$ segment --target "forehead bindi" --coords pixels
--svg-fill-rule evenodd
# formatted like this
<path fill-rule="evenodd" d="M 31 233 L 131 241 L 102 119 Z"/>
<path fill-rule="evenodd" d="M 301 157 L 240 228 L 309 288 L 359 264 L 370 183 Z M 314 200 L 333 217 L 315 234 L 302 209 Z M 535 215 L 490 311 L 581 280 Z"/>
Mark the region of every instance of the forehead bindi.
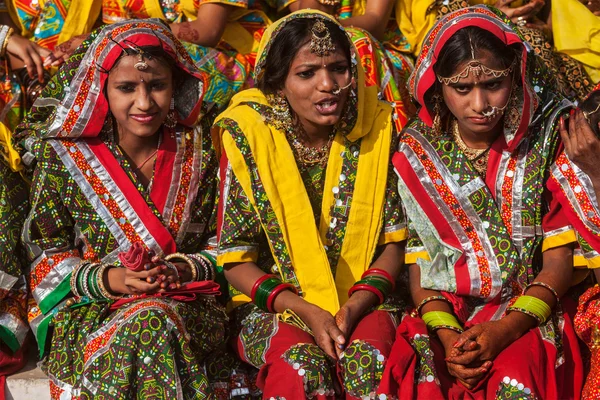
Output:
<path fill-rule="evenodd" d="M 148 64 L 148 68 L 142 71 L 135 68 L 135 64 L 139 62 L 139 56 L 135 55 L 131 56 L 126 56 L 122 57 L 118 64 L 109 72 L 109 79 L 112 81 L 130 81 L 135 80 L 139 81 L 143 79 L 145 81 L 153 80 L 170 79 L 172 75 L 171 69 L 163 62 L 155 58 L 151 59 L 145 58 L 145 62 Z"/>
<path fill-rule="evenodd" d="M 347 61 L 342 51 L 338 49 L 326 56 L 320 56 L 310 51 L 310 43 L 307 43 L 301 47 L 292 61 L 291 69 L 313 67 L 321 67 L 325 65 L 341 63 Z"/>

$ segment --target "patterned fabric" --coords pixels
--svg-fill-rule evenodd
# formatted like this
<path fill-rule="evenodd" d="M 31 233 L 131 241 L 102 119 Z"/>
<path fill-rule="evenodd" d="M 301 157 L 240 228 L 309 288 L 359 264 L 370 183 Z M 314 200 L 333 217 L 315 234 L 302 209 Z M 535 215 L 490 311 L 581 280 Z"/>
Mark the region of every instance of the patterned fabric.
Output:
<path fill-rule="evenodd" d="M 562 95 L 573 101 L 579 100 L 583 100 L 593 88 L 594 83 L 590 78 L 582 63 L 581 63 L 565 53 L 561 53 L 553 49 L 551 42 L 541 30 L 533 28 L 515 26 L 514 29 L 518 31 L 527 42 L 531 45 L 535 54 L 542 59 L 545 65 L 553 74 L 554 83 Z M 443 1 L 437 0 L 433 9 L 437 9 L 439 19 L 450 13 L 468 7 L 470 4 L 483 3 L 490 5 L 494 5 L 494 1 L 483 1 L 447 0 Z"/>
<path fill-rule="evenodd" d="M 230 19 L 247 31 L 249 36 L 254 38 L 255 43 L 259 42 L 264 30 L 271 22 L 271 17 L 275 17 L 275 8 L 286 8 L 287 2 L 283 0 L 160 0 L 160 13 L 151 5 L 145 4 L 155 2 L 146 0 L 103 0 L 103 19 L 105 23 L 113 23 L 133 18 L 160 18 L 169 23 L 179 23 L 195 19 L 199 7 L 206 3 L 220 3 L 236 7 Z M 253 69 L 257 50 L 242 53 L 231 43 L 227 42 L 228 33 L 226 28 L 224 38 L 215 49 L 186 42 L 182 43 L 199 69 L 211 78 L 207 83 L 205 98 L 206 102 L 216 104 L 218 108 L 224 108 L 234 94 L 242 90 L 253 86 Z"/>
<path fill-rule="evenodd" d="M 50 378 L 52 398 L 187 398 L 212 396 L 215 389 L 229 388 L 231 371 L 220 371 L 237 365 L 218 357 L 224 353 L 227 336 L 225 311 L 213 298 L 203 298 L 190 303 L 155 298 L 133 301 L 111 312 L 111 302 L 72 297 L 69 281 L 73 268 L 83 260 L 106 263 L 121 267 L 116 256 L 136 242 L 160 255 L 174 252 L 193 253 L 209 248 L 215 230 L 217 191 L 216 181 L 217 161 L 208 131 L 211 121 L 204 117 L 194 129 L 180 125 L 174 131 L 163 127 L 156 163 L 170 168 L 156 169 L 148 189 L 141 183 L 127 159 L 113 139 L 112 118 L 107 118 L 108 103 L 102 94 L 89 109 L 82 105 L 81 99 L 95 96 L 85 89 L 92 83 L 99 88 L 104 84 L 98 69 L 109 69 L 123 49 L 109 39 L 111 35 L 140 44 L 160 44 L 185 73 L 189 90 L 178 100 L 180 121 L 195 123 L 202 107 L 203 75 L 194 69 L 186 52 L 160 23 L 149 21 L 116 24 L 93 34 L 53 79 L 42 94 L 40 105 L 24 124 L 20 138 L 37 162 L 31 189 L 31 212 L 25 223 L 23 235 L 31 265 L 29 280 L 32 297 L 29 303 L 29 318 Z M 87 120 L 84 127 L 77 123 L 80 118 Z M 221 398 L 229 398 L 231 393 L 228 389 Z M 99 54 L 103 54 L 102 64 L 98 65 Z"/>
<path fill-rule="evenodd" d="M 583 399 L 596 399 L 600 398 L 600 303 L 600 286 L 596 285 L 588 289 L 579 299 L 577 313 L 574 319 L 575 328 L 580 339 L 590 348 L 591 354 L 591 364 L 582 395 Z"/>
<path fill-rule="evenodd" d="M 486 7 L 471 7 L 446 15 L 429 33 L 410 83 L 412 93 L 422 106 L 418 118 L 409 124 L 401 138 L 398 152 L 394 155 L 393 164 L 399 176 L 399 190 L 409 225 L 409 241 L 405 263 L 415 263 L 421 268 L 421 284 L 424 288 L 439 291 L 451 302 L 454 313 L 465 329 L 484 322 L 499 320 L 542 268 L 540 253 L 548 249 L 575 242 L 575 234 L 556 200 L 550 194 L 545 184 L 559 148 L 558 117 L 572 105 L 555 92 L 540 61 L 523 44 L 524 40 L 503 14 L 497 14 Z M 469 26 L 477 26 L 492 32 L 506 44 L 521 45 L 521 88 L 511 95 L 506 116 L 514 112 L 520 117 L 516 123 L 505 117 L 504 130 L 491 146 L 486 177 L 482 179 L 453 140 L 451 132 L 435 132 L 431 126 L 432 113 L 425 104 L 424 95 L 435 82 L 434 63 L 441 49 L 457 30 Z M 579 389 L 582 367 L 569 315 L 558 307 L 546 323 L 530 331 L 501 352 L 494 361 L 494 370 L 486 381 L 469 391 L 449 377 L 445 366 L 435 374 L 431 372 L 444 354 L 443 349 L 437 354 L 432 340 L 430 344 L 436 363 L 423 347 L 429 345 L 413 341 L 416 334 L 425 335 L 427 331 L 421 319 L 406 317 L 397 335 L 398 352 L 405 351 L 409 342 L 415 354 L 398 356 L 397 371 L 410 370 L 406 378 L 395 375 L 388 387 L 399 394 L 412 377 L 420 384 L 413 396 L 460 398 L 483 398 L 497 392 L 512 363 L 528 348 L 553 369 L 546 382 L 537 384 L 540 372 L 537 365 L 524 363 L 511 376 L 509 383 L 500 393 L 518 398 L 518 382 L 537 391 L 535 395 L 544 398 L 550 393 L 559 393 L 558 398 L 573 396 Z M 561 382 L 563 372 L 573 377 L 568 383 Z M 429 362 L 426 369 L 418 362 Z"/>
<path fill-rule="evenodd" d="M 58 312 L 53 320 L 54 328 L 49 353 L 43 365 L 44 370 L 49 376 L 53 398 L 110 399 L 141 399 L 154 398 L 161 399 L 176 398 L 183 395 L 187 398 L 205 398 L 212 393 L 205 366 L 197 361 L 204 359 L 217 348 L 222 347 L 226 318 L 222 309 L 215 303 L 214 299 L 183 303 L 172 300 L 140 300 L 129 304 L 113 313 L 109 312 L 109 305 L 104 303 L 93 303 Z"/>
<path fill-rule="evenodd" d="M 89 33 L 99 13 L 100 8 L 98 2 L 74 2 L 70 0 L 7 0 L 10 17 L 15 25 L 19 28 L 17 32 L 41 46 L 51 50 L 58 44 L 66 41 L 77 35 Z M 12 132 L 24 117 L 31 105 L 27 95 L 31 91 L 40 90 L 39 86 L 22 72 L 18 75 L 12 71 L 7 58 L 0 58 L 0 121 Z M 77 16 L 67 20 L 67 16 L 70 11 Z"/>
<path fill-rule="evenodd" d="M 410 47 L 400 30 L 397 21 L 391 17 L 384 35 L 384 39 L 380 42 L 376 40 L 367 32 L 361 29 L 352 27 L 347 30 L 358 51 L 359 57 L 367 75 L 367 84 L 378 86 L 381 93 L 380 97 L 391 103 L 395 111 L 394 119 L 396 123 L 396 127 L 399 133 L 414 112 L 409 93 L 406 90 L 406 84 L 414 67 L 410 53 Z M 366 5 L 364 0 L 342 0 L 337 9 L 337 17 L 341 20 L 360 15 Z"/>
<path fill-rule="evenodd" d="M 20 175 L 10 170 L 4 163 L 0 161 L 0 283 L 0 333 L 0 341 L 4 342 L 13 352 L 18 350 L 24 342 L 29 329 L 27 325 L 26 302 L 27 287 L 23 273 L 24 259 L 24 253 L 20 243 L 20 232 L 28 211 L 27 186 Z"/>

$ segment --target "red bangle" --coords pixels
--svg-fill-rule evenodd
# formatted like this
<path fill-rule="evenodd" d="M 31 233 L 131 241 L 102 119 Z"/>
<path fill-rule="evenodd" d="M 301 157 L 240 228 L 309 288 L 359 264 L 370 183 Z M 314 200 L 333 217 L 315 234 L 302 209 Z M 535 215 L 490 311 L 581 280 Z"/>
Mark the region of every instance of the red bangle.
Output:
<path fill-rule="evenodd" d="M 375 294 L 379 299 L 380 303 L 378 304 L 383 304 L 384 302 L 384 297 L 383 293 L 373 286 L 365 284 L 355 284 L 355 285 L 351 287 L 348 293 L 348 297 L 351 297 L 353 293 L 359 290 L 365 290 Z"/>
<path fill-rule="evenodd" d="M 391 275 L 386 271 L 382 269 L 376 268 L 371 268 L 367 270 L 366 270 L 361 277 L 361 279 L 363 279 L 367 276 L 376 274 L 380 275 L 385 278 L 391 283 L 393 292 L 395 289 L 395 282 Z"/>
<path fill-rule="evenodd" d="M 268 311 L 274 313 L 276 312 L 273 307 L 275 299 L 282 291 L 286 290 L 290 290 L 297 294 L 297 290 L 296 289 L 292 284 L 288 283 L 283 283 L 279 285 L 269 294 L 269 295 L 267 299 L 267 307 Z"/>
<path fill-rule="evenodd" d="M 251 292 L 251 296 L 250 296 L 253 302 L 254 302 L 255 295 L 258 288 L 263 282 L 270 278 L 276 277 L 276 275 L 272 274 L 265 274 L 256 280 L 252 288 Z"/>

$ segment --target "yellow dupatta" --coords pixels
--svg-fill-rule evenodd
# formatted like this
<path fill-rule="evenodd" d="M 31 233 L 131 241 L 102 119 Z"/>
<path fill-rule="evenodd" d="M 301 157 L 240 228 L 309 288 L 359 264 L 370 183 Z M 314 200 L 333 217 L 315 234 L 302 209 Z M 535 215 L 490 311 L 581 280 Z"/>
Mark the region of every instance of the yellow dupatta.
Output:
<path fill-rule="evenodd" d="M 561 0 L 552 2 L 552 27 L 554 42 L 557 51 L 567 54 L 583 64 L 586 71 L 592 80 L 596 83 L 600 81 L 600 18 L 592 13 L 586 6 L 577 0 Z"/>
<path fill-rule="evenodd" d="M 370 266 L 381 232 L 393 127 L 391 106 L 377 100 L 377 87 L 365 87 L 363 69 L 358 65 L 358 115 L 356 123 L 346 138 L 340 132 L 336 133 L 330 152 L 326 173 L 322 207 L 323 213 L 328 213 L 334 200 L 333 188 L 338 185 L 342 164 L 342 153 L 346 148 L 345 138 L 352 142 L 361 139 L 358 168 L 345 235 L 335 277 L 332 273 L 324 246 L 326 233 L 329 228 L 329 218 L 322 213 L 319 228 L 315 224 L 312 208 L 292 151 L 284 133 L 265 123 L 259 113 L 244 103 L 253 102 L 268 106 L 268 101 L 262 92 L 257 89 L 246 90 L 234 96 L 227 110 L 218 117 L 217 122 L 227 119 L 235 122 L 243 133 L 252 153 L 263 188 L 274 212 L 298 280 L 307 301 L 335 314 L 347 299 L 347 291 Z M 231 134 L 222 128 L 215 132 L 215 139 L 226 153 L 232 169 L 256 211 L 257 200 L 252 189 L 252 177 L 246 162 L 248 155 L 241 152 Z M 263 53 L 274 31 L 291 19 L 306 16 L 313 18 L 326 18 L 333 21 L 328 15 L 315 11 L 304 10 L 292 14 L 272 25 L 266 32 L 260 47 L 259 54 Z M 218 256 L 218 262 L 221 266 L 229 261 L 227 253 Z"/>

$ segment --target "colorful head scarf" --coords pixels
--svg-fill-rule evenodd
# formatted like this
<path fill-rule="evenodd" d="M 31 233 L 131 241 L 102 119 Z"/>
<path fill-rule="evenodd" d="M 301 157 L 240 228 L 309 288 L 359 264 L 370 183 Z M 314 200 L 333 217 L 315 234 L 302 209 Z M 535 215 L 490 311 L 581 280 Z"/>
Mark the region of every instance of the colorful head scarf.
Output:
<path fill-rule="evenodd" d="M 355 81 L 331 146 L 326 169 L 321 209 L 322 215 L 317 227 L 309 198 L 285 133 L 266 122 L 263 116 L 271 107 L 265 95 L 258 88 L 243 91 L 234 96 L 228 108 L 217 119 L 213 137 L 219 149 L 224 149 L 232 170 L 260 218 L 263 229 L 267 234 L 279 272 L 284 280 L 295 285 L 307 301 L 335 314 L 348 298 L 348 290 L 370 266 L 380 237 L 393 132 L 392 107 L 378 100 L 377 86 L 365 86 L 364 71 L 353 53 L 351 71 Z M 311 10 L 303 10 L 289 15 L 273 24 L 264 34 L 258 54 L 256 76 L 261 77 L 269 50 L 281 29 L 289 22 L 299 18 L 320 19 L 333 22 L 343 29 L 330 15 Z M 351 175 L 354 187 L 348 190 L 346 199 L 353 198 L 349 210 L 340 211 L 338 194 L 345 185 L 349 185 Z M 339 249 L 335 277 L 332 273 L 324 243 L 330 243 L 333 248 Z M 233 253 L 221 253 L 217 260 L 220 265 L 235 261 Z M 244 295 L 233 299 L 234 303 L 249 301 Z M 399 232 L 398 242 L 405 237 L 404 229 Z M 345 234 L 336 235 L 334 230 Z"/>
<path fill-rule="evenodd" d="M 365 74 L 357 59 L 357 52 L 348 36 L 351 52 L 351 74 L 355 82 L 348 98 L 342 118 L 337 126 L 337 130 L 343 132 L 350 141 L 355 141 L 369 132 L 374 121 L 378 100 L 378 90 L 376 86 L 366 86 L 365 81 Z M 341 30 L 345 29 L 340 25 L 328 14 L 314 10 L 302 10 L 291 14 L 277 21 L 266 30 L 263 36 L 258 50 L 255 71 L 255 75 L 257 82 L 263 74 L 267 56 L 271 47 L 277 36 L 284 26 L 291 21 L 300 18 L 322 19 L 334 22 Z"/>
<path fill-rule="evenodd" d="M 26 139 L 25 148 L 31 148 L 31 140 L 53 138 L 66 138 L 97 137 L 108 122 L 109 107 L 104 91 L 108 73 L 122 55 L 127 44 L 138 46 L 161 46 L 177 67 L 185 73 L 174 93 L 176 115 L 179 123 L 191 127 L 200 119 L 206 76 L 196 69 L 193 62 L 181 44 L 164 24 L 158 20 L 134 20 L 115 24 L 96 31 L 82 44 L 50 81 L 34 104 L 27 118 L 16 131 L 16 140 L 20 142 Z M 32 162 L 24 157 L 25 164 Z"/>
<path fill-rule="evenodd" d="M 563 99 L 552 89 L 554 86 L 543 65 L 532 53 L 531 48 L 512 23 L 506 16 L 496 9 L 485 6 L 475 6 L 462 9 L 448 14 L 435 25 L 426 37 L 414 71 L 409 79 L 409 90 L 416 101 L 422 106 L 418 114 L 419 118 L 428 126 L 432 126 L 434 113 L 425 102 L 425 96 L 428 90 L 435 84 L 436 78 L 434 66 L 442 49 L 448 40 L 459 30 L 470 26 L 474 26 L 484 29 L 493 34 L 508 46 L 516 44 L 521 46 L 519 69 L 521 77 L 521 88 L 511 96 L 521 96 L 518 100 L 520 115 L 520 119 L 513 130 L 505 129 L 504 134 L 510 150 L 516 148 L 527 132 L 536 115 L 536 111 L 546 109 L 549 104 Z"/>

